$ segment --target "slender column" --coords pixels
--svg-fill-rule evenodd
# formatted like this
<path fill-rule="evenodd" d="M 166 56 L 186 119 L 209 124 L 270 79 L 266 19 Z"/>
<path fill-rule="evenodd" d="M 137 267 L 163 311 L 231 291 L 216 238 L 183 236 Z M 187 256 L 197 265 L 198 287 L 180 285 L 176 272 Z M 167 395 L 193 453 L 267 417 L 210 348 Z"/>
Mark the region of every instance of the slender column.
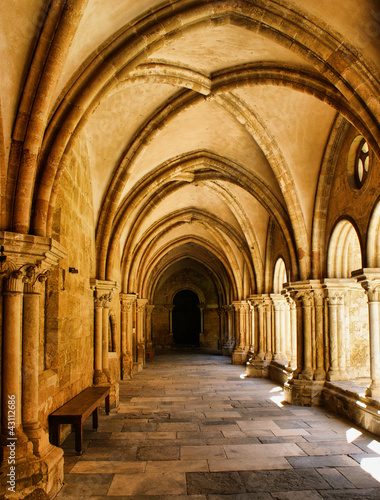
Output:
<path fill-rule="evenodd" d="M 137 299 L 137 311 L 136 324 L 137 346 L 137 362 L 140 367 L 145 366 L 145 310 L 148 300 L 146 299 Z"/>
<path fill-rule="evenodd" d="M 271 299 L 273 303 L 274 317 L 274 360 L 286 360 L 285 349 L 285 337 L 286 333 L 285 312 L 285 300 L 282 295 L 276 294 L 271 294 Z"/>
<path fill-rule="evenodd" d="M 287 300 L 289 304 L 290 316 L 290 331 L 291 353 L 291 357 L 289 367 L 296 368 L 297 364 L 297 317 L 296 304 L 294 300 L 287 294 Z"/>
<path fill-rule="evenodd" d="M 22 420 L 21 409 L 22 405 L 21 394 L 21 316 L 22 310 L 23 272 L 20 270 L 13 270 L 9 274 L 5 282 L 5 289 L 3 292 L 3 358 L 7 362 L 3 364 L 2 377 L 2 427 L 3 441 L 5 444 L 9 435 L 16 438 L 18 442 L 27 440 L 22 430 Z M 8 409 L 10 401 L 13 404 L 11 414 L 12 418 L 9 420 Z M 9 430 L 9 421 L 12 420 L 12 427 L 15 432 Z"/>
<path fill-rule="evenodd" d="M 236 337 L 236 344 L 235 349 L 232 355 L 232 364 L 244 364 L 247 360 L 248 348 L 246 344 L 247 326 L 248 319 L 249 305 L 246 301 L 236 301 L 232 303 L 234 307 L 235 311 Z"/>
<path fill-rule="evenodd" d="M 308 380 L 312 380 L 313 376 L 312 349 L 312 307 L 313 297 L 311 292 L 307 292 L 302 295 L 303 324 L 304 336 L 303 335 L 304 342 L 304 364 L 303 362 L 304 367 L 301 376 L 302 379 Z"/>
<path fill-rule="evenodd" d="M 174 342 L 173 335 L 173 317 L 172 312 L 175 306 L 173 305 L 165 305 L 169 313 L 169 340 L 168 345 L 171 346 L 172 346 Z"/>
<path fill-rule="evenodd" d="M 122 379 L 128 379 L 132 378 L 133 372 L 133 353 L 132 355 L 133 347 L 133 304 L 136 300 L 136 294 L 124 294 L 120 294 L 121 306 L 121 371 Z"/>
<path fill-rule="evenodd" d="M 152 316 L 153 310 L 155 306 L 153 305 L 147 305 L 146 308 L 147 313 L 146 318 L 146 345 L 148 349 L 152 349 L 153 345 L 152 338 Z"/>
<path fill-rule="evenodd" d="M 102 313 L 102 369 L 109 382 L 111 381 L 111 377 L 109 367 L 109 308 L 108 303 L 111 299 L 110 294 L 104 297 Z"/>
<path fill-rule="evenodd" d="M 263 295 L 263 313 L 264 322 L 263 320 L 264 328 L 264 351 L 265 355 L 264 356 L 265 360 L 272 360 L 273 356 L 273 345 L 272 310 L 272 302 L 269 295 Z"/>
<path fill-rule="evenodd" d="M 370 351 L 370 370 L 371 382 L 366 391 L 366 396 L 371 397 L 380 397 L 380 268 L 370 268 L 357 271 L 351 274 L 361 283 L 368 297 L 369 321 Z"/>
<path fill-rule="evenodd" d="M 47 433 L 43 430 L 39 421 L 38 381 L 39 367 L 39 325 L 40 305 L 41 287 L 49 275 L 49 271 L 41 271 L 37 266 L 31 265 L 27 270 L 24 279 L 23 314 L 22 359 L 22 418 L 24 431 L 33 444 L 35 454 L 40 455 L 42 451 L 49 445 L 49 439 Z"/>
<path fill-rule="evenodd" d="M 101 384 L 107 381 L 107 379 L 102 369 L 102 358 L 103 360 L 102 352 L 103 348 L 102 331 L 102 312 L 103 308 L 101 298 L 95 298 L 94 313 L 94 377 L 94 384 L 97 385 Z"/>
<path fill-rule="evenodd" d="M 324 348 L 324 294 L 322 290 L 314 291 L 315 322 L 315 332 L 316 354 L 316 370 L 314 374 L 314 380 L 323 380 L 326 378 L 326 374 L 324 360 L 325 359 Z"/>
<path fill-rule="evenodd" d="M 329 362 L 329 370 L 327 374 L 327 380 L 333 381 L 336 380 L 345 380 L 348 378 L 346 370 L 346 324 L 344 310 L 344 297 L 347 286 L 350 280 L 330 279 L 325 279 L 324 284 L 328 313 L 328 337 L 330 349 L 329 350 L 330 357 Z"/>

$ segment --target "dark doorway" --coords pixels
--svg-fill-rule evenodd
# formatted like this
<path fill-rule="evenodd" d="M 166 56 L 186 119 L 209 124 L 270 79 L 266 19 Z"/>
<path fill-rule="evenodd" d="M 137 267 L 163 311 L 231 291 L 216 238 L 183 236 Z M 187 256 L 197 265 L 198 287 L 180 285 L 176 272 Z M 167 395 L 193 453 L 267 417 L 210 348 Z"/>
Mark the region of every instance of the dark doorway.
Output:
<path fill-rule="evenodd" d="M 182 290 L 175 295 L 173 302 L 175 307 L 172 312 L 172 317 L 173 339 L 175 344 L 180 345 L 199 346 L 199 335 L 201 331 L 201 316 L 199 306 L 198 308 L 199 300 L 197 294 L 190 290 Z"/>

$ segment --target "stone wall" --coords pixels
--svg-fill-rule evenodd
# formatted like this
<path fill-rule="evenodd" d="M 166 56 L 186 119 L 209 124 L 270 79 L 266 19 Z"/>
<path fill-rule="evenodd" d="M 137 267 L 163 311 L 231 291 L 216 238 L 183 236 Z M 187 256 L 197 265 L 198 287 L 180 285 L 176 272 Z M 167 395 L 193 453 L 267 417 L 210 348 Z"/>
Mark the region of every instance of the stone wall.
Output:
<path fill-rule="evenodd" d="M 93 369 L 93 328 L 94 306 L 93 292 L 90 288 L 90 278 L 95 274 L 95 251 L 91 177 L 87 151 L 84 143 L 77 143 L 71 154 L 71 161 L 62 175 L 54 216 L 52 237 L 60 242 L 67 250 L 67 257 L 61 261 L 58 268 L 54 270 L 46 285 L 46 313 L 41 315 L 42 321 L 40 349 L 40 420 L 46 426 L 49 414 L 92 383 Z M 70 272 L 68 268 L 73 268 L 79 272 Z M 44 309 L 41 300 L 41 312 Z"/>

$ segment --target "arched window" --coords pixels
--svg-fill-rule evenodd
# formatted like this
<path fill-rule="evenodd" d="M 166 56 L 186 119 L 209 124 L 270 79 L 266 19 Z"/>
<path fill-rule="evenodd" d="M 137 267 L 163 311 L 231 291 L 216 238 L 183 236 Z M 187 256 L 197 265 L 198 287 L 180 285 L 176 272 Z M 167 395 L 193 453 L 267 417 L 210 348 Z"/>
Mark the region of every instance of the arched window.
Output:
<path fill-rule="evenodd" d="M 375 268 L 380 266 L 380 202 L 378 202 L 373 213 L 371 217 L 368 234 L 367 241 L 367 266 Z"/>
<path fill-rule="evenodd" d="M 362 267 L 362 256 L 359 238 L 355 229 L 351 222 L 347 220 L 341 220 L 335 227 L 332 233 L 328 249 L 327 274 L 329 278 L 347 278 L 351 277 L 351 272 Z"/>
<path fill-rule="evenodd" d="M 274 272 L 273 285 L 273 289 L 274 293 L 278 293 L 279 294 L 283 288 L 283 284 L 287 282 L 287 275 L 286 266 L 284 261 L 282 258 L 278 258 L 275 265 Z"/>

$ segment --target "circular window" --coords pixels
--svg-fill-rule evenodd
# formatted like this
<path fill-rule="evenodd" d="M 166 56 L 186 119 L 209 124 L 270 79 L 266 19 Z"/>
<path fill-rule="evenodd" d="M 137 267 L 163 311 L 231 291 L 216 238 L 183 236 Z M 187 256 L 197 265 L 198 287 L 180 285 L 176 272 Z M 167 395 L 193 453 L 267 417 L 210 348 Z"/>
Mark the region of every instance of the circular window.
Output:
<path fill-rule="evenodd" d="M 347 172 L 348 170 L 348 180 L 351 188 L 358 190 L 362 188 L 367 178 L 370 168 L 370 150 L 367 141 L 363 136 L 357 136 L 353 141 L 351 145 L 348 157 Z"/>
<path fill-rule="evenodd" d="M 369 148 L 366 140 L 363 138 L 361 141 L 357 150 L 355 168 L 355 174 L 356 180 L 358 187 L 361 187 L 365 181 L 369 170 Z"/>

